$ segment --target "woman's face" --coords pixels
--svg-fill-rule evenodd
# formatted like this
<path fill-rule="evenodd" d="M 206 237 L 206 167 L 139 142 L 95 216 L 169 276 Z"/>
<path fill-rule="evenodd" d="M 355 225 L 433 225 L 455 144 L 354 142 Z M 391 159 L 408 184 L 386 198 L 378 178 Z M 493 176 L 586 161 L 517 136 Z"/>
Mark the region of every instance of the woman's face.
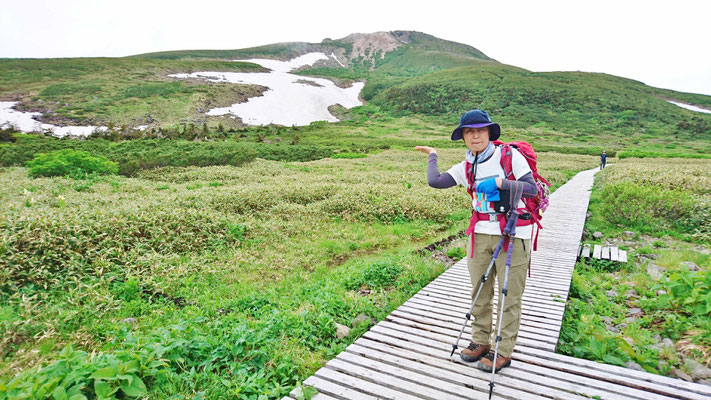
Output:
<path fill-rule="evenodd" d="M 489 143 L 489 127 L 484 127 L 482 128 L 463 128 L 463 139 L 466 145 L 474 154 L 479 153 L 485 150 Z"/>

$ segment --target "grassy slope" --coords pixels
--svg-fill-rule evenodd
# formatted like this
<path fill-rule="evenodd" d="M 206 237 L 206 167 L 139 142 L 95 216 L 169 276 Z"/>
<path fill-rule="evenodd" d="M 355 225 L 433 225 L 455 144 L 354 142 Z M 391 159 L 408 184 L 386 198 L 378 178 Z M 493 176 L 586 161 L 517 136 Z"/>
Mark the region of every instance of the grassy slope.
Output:
<path fill-rule="evenodd" d="M 211 70 L 239 72 L 259 72 L 265 70 L 260 66 L 249 63 L 218 61 L 186 61 L 115 58 L 80 58 L 76 59 L 0 59 L 0 91 L 3 100 L 20 101 L 24 109 L 40 110 L 46 114 L 46 121 L 61 123 L 126 124 L 132 126 L 149 123 L 153 119 L 164 125 L 173 125 L 204 113 L 197 109 L 230 105 L 261 93 L 262 89 L 252 85 L 218 84 L 196 81 L 180 81 L 167 76 L 171 74 Z"/>
<path fill-rule="evenodd" d="M 707 144 L 711 139 L 711 116 L 682 109 L 665 101 L 661 96 L 676 97 L 675 93 L 652 88 L 635 81 L 604 74 L 573 72 L 534 73 L 498 64 L 478 63 L 472 66 L 455 68 L 436 72 L 411 79 L 397 86 L 381 92 L 373 98 L 372 102 L 395 112 L 425 113 L 435 115 L 456 116 L 473 107 L 478 106 L 491 112 L 496 118 L 510 126 L 521 128 L 531 127 L 575 134 L 581 136 L 588 135 L 599 139 L 599 135 L 624 136 L 632 142 L 655 137 L 666 137 L 670 134 L 678 135 L 686 140 L 698 140 Z M 681 122 L 696 128 L 680 128 Z"/>

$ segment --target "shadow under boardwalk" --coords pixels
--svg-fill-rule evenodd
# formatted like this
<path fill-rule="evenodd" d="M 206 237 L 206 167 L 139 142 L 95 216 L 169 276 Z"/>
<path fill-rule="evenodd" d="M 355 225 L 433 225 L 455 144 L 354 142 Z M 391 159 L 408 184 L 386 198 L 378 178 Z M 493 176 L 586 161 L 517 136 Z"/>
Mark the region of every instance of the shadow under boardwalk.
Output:
<path fill-rule="evenodd" d="M 497 374 L 493 398 L 525 400 L 532 399 L 632 399 L 647 400 L 678 399 L 711 400 L 711 387 L 657 375 L 566 356 L 555 353 L 577 251 L 584 225 L 595 170 L 582 171 L 552 194 L 550 205 L 544 217 L 544 229 L 540 231 L 538 250 L 532 254 L 531 277 L 527 279 L 522 306 L 523 315 L 512 364 Z M 462 363 L 457 353 L 450 357 L 452 347 L 471 304 L 471 284 L 464 258 L 421 290 L 304 382 L 304 386 L 314 386 L 319 392 L 313 400 L 344 399 L 392 399 L 399 400 L 488 399 L 488 385 L 491 375 L 477 369 L 475 364 Z M 468 345 L 471 331 L 468 325 L 458 346 L 461 350 Z M 297 399 L 299 392 L 297 388 L 287 398 Z"/>

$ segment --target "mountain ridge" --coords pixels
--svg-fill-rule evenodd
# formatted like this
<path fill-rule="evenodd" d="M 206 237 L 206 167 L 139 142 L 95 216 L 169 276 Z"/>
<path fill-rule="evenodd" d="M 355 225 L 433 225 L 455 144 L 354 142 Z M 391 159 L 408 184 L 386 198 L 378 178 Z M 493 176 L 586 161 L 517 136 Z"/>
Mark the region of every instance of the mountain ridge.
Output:
<path fill-rule="evenodd" d="M 245 101 L 264 92 L 265 87 L 194 81 L 176 82 L 169 74 L 178 72 L 221 71 L 259 72 L 264 68 L 252 63 L 231 61 L 258 58 L 288 60 L 312 52 L 322 52 L 328 57 L 290 72 L 304 76 L 328 78 L 341 87 L 348 87 L 355 81 L 366 82 L 359 96 L 370 105 L 394 116 L 421 114 L 449 121 L 471 108 L 482 107 L 510 125 L 522 128 L 549 129 L 576 135 L 587 135 L 602 131 L 623 135 L 688 135 L 695 138 L 711 139 L 711 115 L 682 108 L 668 101 L 676 101 L 711 110 L 711 96 L 655 88 L 638 81 L 609 74 L 573 71 L 535 72 L 496 61 L 472 46 L 442 39 L 417 31 L 396 30 L 368 33 L 353 33 L 338 39 L 325 38 L 320 43 L 284 42 L 234 50 L 186 50 L 149 53 L 112 59 L 0 60 L 0 99 L 21 101 L 20 109 L 39 111 L 55 122 L 75 123 L 173 126 L 177 123 L 218 123 L 205 117 L 205 110 Z M 238 128 L 240 123 L 228 120 L 220 122 Z M 119 83 L 117 74 L 132 77 Z"/>

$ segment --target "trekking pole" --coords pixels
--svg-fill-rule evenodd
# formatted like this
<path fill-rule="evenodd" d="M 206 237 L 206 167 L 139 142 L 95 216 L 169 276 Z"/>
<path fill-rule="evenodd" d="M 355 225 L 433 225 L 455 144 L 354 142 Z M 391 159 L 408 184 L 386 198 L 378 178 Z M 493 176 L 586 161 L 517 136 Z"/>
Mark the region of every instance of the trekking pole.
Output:
<path fill-rule="evenodd" d="M 492 398 L 493 390 L 495 385 L 494 383 L 499 345 L 502 339 L 501 334 L 501 330 L 505 301 L 507 293 L 508 276 L 510 268 L 514 245 L 515 226 L 519 215 L 515 208 L 511 213 L 505 229 L 503 238 L 508 236 L 509 240 L 505 270 L 504 282 L 502 290 L 502 295 L 498 298 L 501 304 L 499 314 L 498 312 L 497 333 L 494 357 L 492 363 L 492 373 L 489 385 L 489 400 Z"/>
<path fill-rule="evenodd" d="M 485 273 L 482 275 L 480 284 L 476 294 L 472 302 L 469 312 L 466 313 L 464 322 L 457 339 L 452 345 L 453 348 L 450 357 L 453 355 L 457 348 L 459 341 L 460 341 L 468 321 L 470 320 L 471 314 L 473 311 L 478 298 L 486 281 L 494 263 L 496 259 L 497 259 L 505 239 L 505 236 L 502 236 L 492 256 L 492 258 Z"/>

